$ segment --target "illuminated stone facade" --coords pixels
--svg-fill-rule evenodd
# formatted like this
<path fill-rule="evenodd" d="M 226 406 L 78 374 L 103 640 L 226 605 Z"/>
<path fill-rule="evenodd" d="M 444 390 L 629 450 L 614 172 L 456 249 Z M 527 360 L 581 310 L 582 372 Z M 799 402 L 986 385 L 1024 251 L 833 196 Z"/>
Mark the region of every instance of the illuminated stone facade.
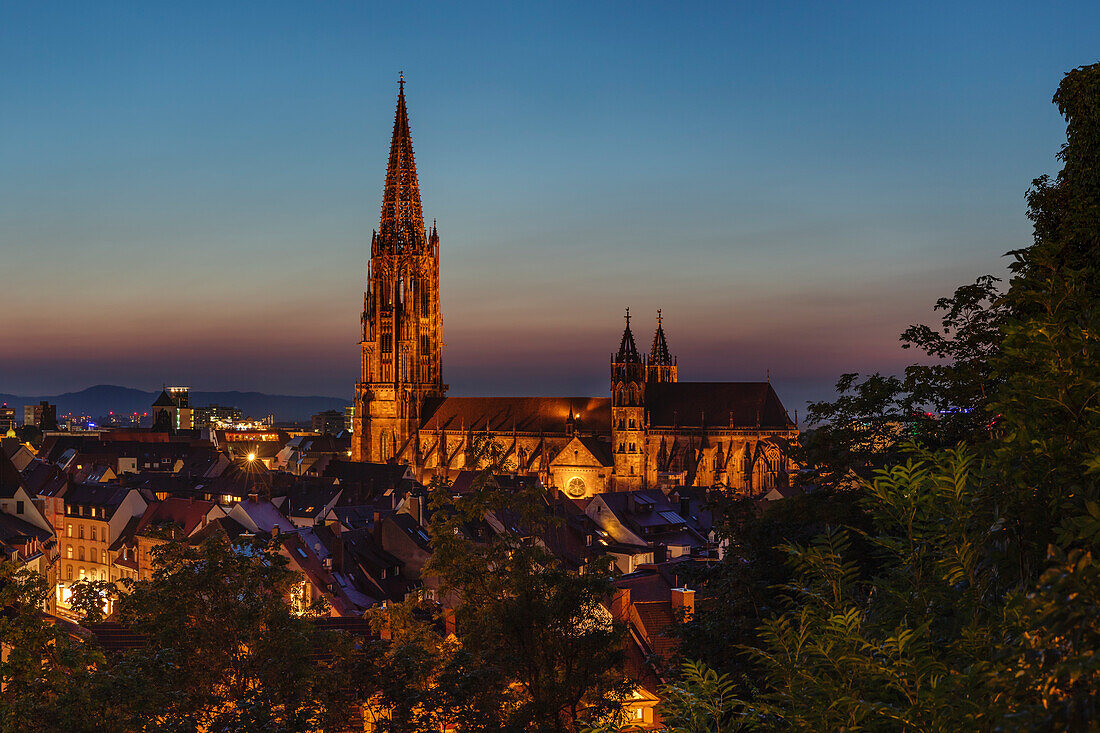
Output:
<path fill-rule="evenodd" d="M 352 460 L 407 463 L 421 481 L 467 468 L 475 434 L 490 432 L 505 449 L 514 470 L 579 498 L 604 492 L 676 485 L 723 485 L 743 493 L 761 493 L 785 482 L 791 468 L 787 450 L 799 434 L 769 382 L 679 383 L 677 362 L 670 352 L 660 311 L 650 353 L 639 353 L 631 330 L 629 313 L 618 351 L 611 358 L 610 397 L 446 398 L 447 384 L 443 383 L 438 232 L 425 230 L 402 80 L 398 99 L 379 229 L 373 236 L 362 320 L 361 375 L 355 387 Z"/>

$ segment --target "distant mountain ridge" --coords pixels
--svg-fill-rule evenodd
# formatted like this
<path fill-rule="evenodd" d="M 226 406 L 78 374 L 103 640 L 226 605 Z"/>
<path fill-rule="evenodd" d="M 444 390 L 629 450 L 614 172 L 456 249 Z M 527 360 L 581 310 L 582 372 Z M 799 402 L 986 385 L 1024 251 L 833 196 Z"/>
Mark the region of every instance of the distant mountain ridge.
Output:
<path fill-rule="evenodd" d="M 66 413 L 85 414 L 97 417 L 113 412 L 118 413 L 147 412 L 160 391 L 149 392 L 115 385 L 96 385 L 80 391 L 60 394 L 31 396 L 0 393 L 0 400 L 17 409 L 17 419 L 21 421 L 23 406 L 36 404 L 42 401 L 57 405 L 59 416 Z M 313 414 L 330 409 L 342 410 L 351 404 L 350 400 L 324 396 L 303 396 L 275 395 L 257 392 L 227 391 L 214 392 L 191 391 L 190 398 L 193 407 L 215 404 L 239 408 L 245 416 L 260 418 L 273 413 L 277 421 L 308 421 Z"/>

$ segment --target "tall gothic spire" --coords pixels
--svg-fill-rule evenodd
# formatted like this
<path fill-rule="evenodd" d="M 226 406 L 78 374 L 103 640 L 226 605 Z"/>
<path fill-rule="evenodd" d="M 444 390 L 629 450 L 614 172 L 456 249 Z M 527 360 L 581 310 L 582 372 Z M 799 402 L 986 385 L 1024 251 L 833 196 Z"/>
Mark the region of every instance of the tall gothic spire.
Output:
<path fill-rule="evenodd" d="M 615 359 L 616 363 L 640 363 L 641 360 L 635 344 L 634 338 L 629 326 L 630 319 L 629 308 L 627 308 L 625 317 L 626 321 L 626 326 L 622 338 L 620 347 Z"/>
<path fill-rule="evenodd" d="M 426 240 L 423 215 L 404 92 L 403 72 L 399 81 L 399 90 L 378 235 L 378 243 L 382 249 L 395 253 L 424 248 Z"/>
<path fill-rule="evenodd" d="M 657 326 L 651 350 L 649 363 L 655 365 L 669 365 L 673 363 L 672 359 L 663 330 L 661 310 L 657 310 Z"/>

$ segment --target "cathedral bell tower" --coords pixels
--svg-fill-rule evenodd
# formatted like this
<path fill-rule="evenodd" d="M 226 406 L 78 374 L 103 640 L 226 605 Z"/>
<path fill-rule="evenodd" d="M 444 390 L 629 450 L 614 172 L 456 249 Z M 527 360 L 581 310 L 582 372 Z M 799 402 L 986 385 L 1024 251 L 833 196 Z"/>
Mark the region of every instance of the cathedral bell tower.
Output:
<path fill-rule="evenodd" d="M 611 359 L 612 418 L 612 447 L 614 462 L 613 487 L 617 492 L 645 488 L 645 465 L 646 447 L 645 404 L 646 368 L 637 349 L 630 327 L 630 316 L 628 308 L 626 314 L 626 325 L 618 352 Z"/>
<path fill-rule="evenodd" d="M 398 459 L 416 434 L 425 400 L 444 396 L 447 388 L 443 382 L 439 269 L 439 238 L 434 223 L 430 233 L 425 228 L 406 107 L 403 75 L 400 83 L 379 228 L 373 235 L 362 318 L 361 375 L 355 386 L 352 461 L 384 462 Z"/>

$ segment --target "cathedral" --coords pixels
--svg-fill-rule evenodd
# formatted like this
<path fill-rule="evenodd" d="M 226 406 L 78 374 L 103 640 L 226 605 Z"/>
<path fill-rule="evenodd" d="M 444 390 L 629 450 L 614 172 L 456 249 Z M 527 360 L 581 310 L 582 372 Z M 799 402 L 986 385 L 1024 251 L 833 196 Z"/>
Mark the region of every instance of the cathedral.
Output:
<path fill-rule="evenodd" d="M 649 354 L 638 351 L 628 309 L 622 337 L 610 361 L 609 397 L 449 397 L 443 378 L 439 256 L 440 240 L 435 223 L 428 231 L 424 222 L 402 79 L 399 90 L 379 227 L 373 234 L 362 318 L 360 379 L 355 385 L 352 460 L 403 463 L 423 482 L 437 475 L 452 476 L 464 467 L 475 436 L 487 432 L 506 450 L 509 462 L 517 474 L 533 476 L 577 499 L 598 493 L 681 485 L 724 486 L 739 493 L 758 494 L 785 484 L 791 467 L 787 453 L 799 433 L 769 382 L 682 382 L 665 334 L 660 310 Z"/>

